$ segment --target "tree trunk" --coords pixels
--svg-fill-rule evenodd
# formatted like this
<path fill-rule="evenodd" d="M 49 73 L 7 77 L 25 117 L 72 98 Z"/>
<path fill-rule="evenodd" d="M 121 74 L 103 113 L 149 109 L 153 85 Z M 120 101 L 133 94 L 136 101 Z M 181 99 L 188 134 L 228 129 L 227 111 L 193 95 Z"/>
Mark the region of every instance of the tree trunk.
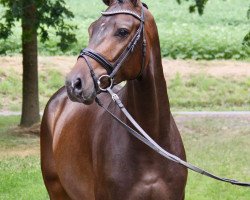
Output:
<path fill-rule="evenodd" d="M 28 127 L 40 121 L 39 108 L 38 85 L 38 60 L 37 55 L 38 57 L 37 48 L 37 29 L 36 8 L 34 0 L 23 0 L 22 30 L 22 44 L 23 66 L 23 96 L 22 107 L 21 126 Z"/>

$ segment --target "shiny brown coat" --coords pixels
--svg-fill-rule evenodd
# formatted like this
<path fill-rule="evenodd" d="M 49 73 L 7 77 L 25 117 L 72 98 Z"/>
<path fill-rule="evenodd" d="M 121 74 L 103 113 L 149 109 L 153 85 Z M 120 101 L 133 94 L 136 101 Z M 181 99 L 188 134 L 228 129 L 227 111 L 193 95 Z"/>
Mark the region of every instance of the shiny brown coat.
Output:
<path fill-rule="evenodd" d="M 96 95 L 93 82 L 86 63 L 80 58 L 71 72 L 67 77 L 67 81 L 71 82 L 80 77 L 82 84 L 83 98 L 76 98 L 63 86 L 50 100 L 45 110 L 41 127 L 41 164 L 44 181 L 51 199 L 60 200 L 68 199 L 83 200 L 183 200 L 187 176 L 187 170 L 177 164 L 165 159 L 133 137 L 93 101 Z M 153 139 L 168 151 L 185 160 L 185 152 L 180 135 L 170 111 L 166 85 L 163 73 L 161 60 L 159 39 L 155 22 L 150 12 L 145 9 L 145 25 L 147 44 L 147 50 L 146 63 L 141 80 L 131 80 L 121 89 L 117 89 L 117 93 L 130 113 Z M 131 16 L 120 16 L 102 17 L 92 24 L 89 30 L 90 34 L 89 47 L 99 52 L 111 61 L 115 59 L 128 43 L 138 27 L 139 22 Z M 141 47 L 139 43 L 134 52 L 125 63 L 116 78 L 116 82 L 133 79 L 140 72 L 141 62 Z M 139 13 L 141 6 L 140 1 L 132 0 L 125 0 L 123 4 L 114 1 L 104 1 L 111 9 L 129 9 Z M 106 106 L 122 119 L 126 121 L 124 116 L 111 100 L 107 94 L 102 94 L 98 96 Z M 114 33 L 119 26 L 125 26 L 131 32 L 127 38 L 113 38 Z M 106 73 L 100 65 L 91 59 L 95 72 L 99 76 Z"/>

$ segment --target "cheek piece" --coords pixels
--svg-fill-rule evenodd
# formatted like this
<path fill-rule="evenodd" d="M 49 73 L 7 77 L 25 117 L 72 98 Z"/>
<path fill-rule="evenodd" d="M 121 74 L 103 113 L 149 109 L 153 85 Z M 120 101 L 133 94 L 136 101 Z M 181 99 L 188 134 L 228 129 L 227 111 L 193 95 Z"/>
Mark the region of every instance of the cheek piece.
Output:
<path fill-rule="evenodd" d="M 87 48 L 83 49 L 80 53 L 79 57 L 77 58 L 84 58 L 84 59 L 88 66 L 90 71 L 90 73 L 94 82 L 95 88 L 97 93 L 106 92 L 108 88 L 113 88 L 114 84 L 114 79 L 117 73 L 122 66 L 124 62 L 132 52 L 133 52 L 141 37 L 143 38 L 142 47 L 142 64 L 141 69 L 139 73 L 135 79 L 139 79 L 141 77 L 144 67 L 145 63 L 146 49 L 146 41 L 144 27 L 144 9 L 142 5 L 141 16 L 132 11 L 128 10 L 107 11 L 102 13 L 103 16 L 110 16 L 117 15 L 121 14 L 130 15 L 134 17 L 140 21 L 140 25 L 132 39 L 124 50 L 118 58 L 114 63 L 109 62 L 104 56 L 98 53 L 91 49 Z M 93 59 L 99 63 L 107 71 L 107 75 L 102 76 L 98 78 L 94 72 L 93 68 L 88 60 L 88 56 L 89 57 Z M 108 87 L 104 88 L 101 87 L 101 83 L 104 78 L 109 80 L 110 85 Z"/>

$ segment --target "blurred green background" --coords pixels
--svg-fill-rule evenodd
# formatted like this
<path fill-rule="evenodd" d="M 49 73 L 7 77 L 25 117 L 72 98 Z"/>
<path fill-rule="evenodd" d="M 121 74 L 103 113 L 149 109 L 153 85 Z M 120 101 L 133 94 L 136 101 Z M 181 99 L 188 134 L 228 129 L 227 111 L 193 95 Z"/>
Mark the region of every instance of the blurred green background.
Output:
<path fill-rule="evenodd" d="M 188 9 L 191 2 L 182 1 L 180 5 L 174 0 L 145 0 L 144 2 L 148 4 L 150 10 L 155 17 L 158 26 L 162 50 L 162 55 L 166 57 L 186 59 L 186 58 L 197 59 L 249 59 L 250 55 L 250 47 L 243 47 L 242 44 L 243 39 L 250 30 L 250 20 L 247 19 L 247 11 L 249 8 L 249 0 L 218 0 L 208 1 L 203 15 L 201 17 L 196 13 L 190 14 Z M 75 18 L 69 24 L 77 25 L 78 29 L 76 33 L 78 42 L 72 45 L 70 49 L 66 54 L 71 55 L 76 55 L 88 43 L 88 34 L 87 29 L 92 22 L 100 16 L 100 12 L 107 7 L 99 0 L 84 1 L 80 0 L 67 0 L 66 2 L 70 10 L 75 14 Z M 14 32 L 19 33 L 12 36 L 6 41 L 0 41 L 0 54 L 15 54 L 21 52 L 20 35 L 20 26 L 17 26 Z M 58 40 L 51 29 L 52 36 L 48 42 L 39 44 L 39 50 L 42 55 L 66 55 L 56 46 Z"/>

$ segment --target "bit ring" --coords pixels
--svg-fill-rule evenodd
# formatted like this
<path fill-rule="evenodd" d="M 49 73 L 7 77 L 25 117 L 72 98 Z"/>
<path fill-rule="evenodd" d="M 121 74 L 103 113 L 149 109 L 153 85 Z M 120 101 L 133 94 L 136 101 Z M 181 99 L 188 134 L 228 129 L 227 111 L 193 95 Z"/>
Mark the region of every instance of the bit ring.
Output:
<path fill-rule="evenodd" d="M 108 75 L 103 75 L 101 76 L 100 76 L 97 82 L 98 84 L 99 89 L 103 92 L 107 92 L 108 89 L 112 89 L 114 83 L 114 79 L 112 78 Z M 107 88 L 102 88 L 101 85 L 102 78 L 103 80 L 104 78 L 108 78 L 109 82 L 110 82 L 109 86 L 105 87 Z"/>

